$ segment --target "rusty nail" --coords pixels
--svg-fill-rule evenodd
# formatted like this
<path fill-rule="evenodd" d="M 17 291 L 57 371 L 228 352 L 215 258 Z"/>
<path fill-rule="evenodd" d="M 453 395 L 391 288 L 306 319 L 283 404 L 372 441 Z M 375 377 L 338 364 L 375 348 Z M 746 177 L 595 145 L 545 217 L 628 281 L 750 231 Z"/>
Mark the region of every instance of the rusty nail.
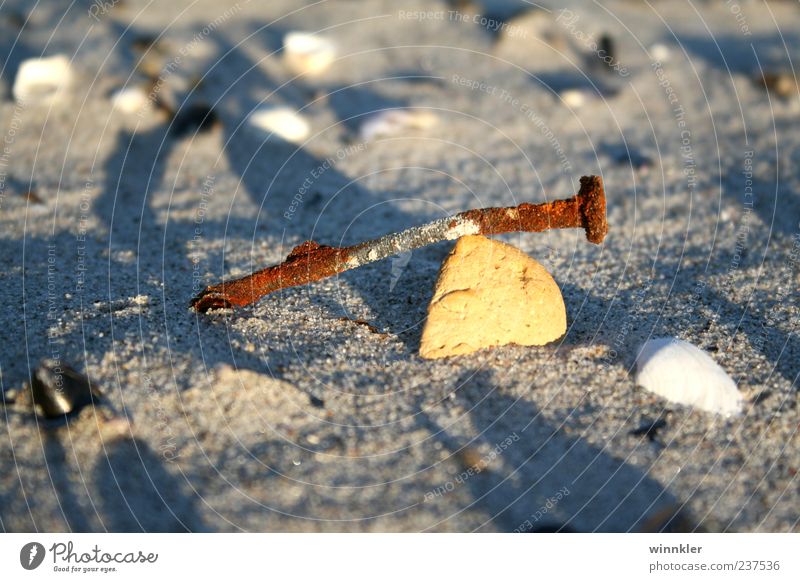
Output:
<path fill-rule="evenodd" d="M 523 203 L 516 207 L 475 209 L 348 247 L 329 247 L 309 240 L 294 248 L 283 263 L 257 271 L 242 278 L 207 287 L 191 301 L 191 307 L 200 312 L 216 309 L 246 306 L 272 292 L 289 287 L 303 285 L 401 253 L 444 240 L 454 240 L 462 236 L 472 234 L 488 235 L 515 232 L 539 232 L 551 229 L 584 228 L 588 241 L 599 245 L 607 234 L 606 203 L 602 181 L 599 176 L 585 176 L 580 179 L 581 187 L 579 193 L 571 198 L 540 204 Z"/>

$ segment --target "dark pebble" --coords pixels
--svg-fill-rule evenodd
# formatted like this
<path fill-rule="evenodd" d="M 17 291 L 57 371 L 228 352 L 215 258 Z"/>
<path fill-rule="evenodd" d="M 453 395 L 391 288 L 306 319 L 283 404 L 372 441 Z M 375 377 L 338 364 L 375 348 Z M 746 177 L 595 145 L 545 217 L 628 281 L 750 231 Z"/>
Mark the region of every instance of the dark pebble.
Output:
<path fill-rule="evenodd" d="M 145 34 L 136 37 L 132 40 L 131 44 L 131 48 L 137 51 L 142 52 L 146 52 L 151 49 L 157 49 L 158 40 L 156 36 L 152 35 Z"/>
<path fill-rule="evenodd" d="M 768 389 L 760 392 L 750 400 L 753 405 L 758 405 L 769 397 L 773 393 Z"/>
<path fill-rule="evenodd" d="M 671 505 L 656 512 L 647 518 L 639 530 L 643 533 L 701 533 L 705 531 L 701 524 L 697 524 L 691 519 L 681 505 Z"/>
<path fill-rule="evenodd" d="M 378 328 L 367 321 L 362 319 L 353 319 L 346 317 L 340 317 L 339 320 L 340 321 L 351 323 L 360 326 L 367 328 L 370 332 L 375 334 L 384 335 Z"/>
<path fill-rule="evenodd" d="M 47 418 L 58 418 L 75 415 L 83 408 L 100 400 L 102 396 L 97 390 L 93 389 L 88 378 L 66 365 L 56 361 L 44 360 L 34 372 L 31 381 L 31 396 L 34 408 Z"/>
<path fill-rule="evenodd" d="M 212 108 L 205 104 L 193 104 L 183 108 L 176 114 L 171 123 L 170 130 L 173 136 L 182 137 L 192 134 L 205 132 L 210 130 L 216 125 L 217 117 Z"/>
<path fill-rule="evenodd" d="M 603 34 L 599 40 L 598 55 L 601 59 L 607 59 L 613 62 L 617 61 L 614 41 L 609 34 Z"/>
<path fill-rule="evenodd" d="M 658 431 L 666 427 L 667 423 L 666 419 L 662 416 L 654 420 L 652 419 L 644 419 L 638 428 L 629 431 L 629 434 L 635 436 L 646 436 L 651 442 L 655 442 L 658 435 Z"/>
<path fill-rule="evenodd" d="M 44 201 L 40 198 L 35 190 L 29 190 L 23 193 L 22 197 L 27 200 L 30 204 L 43 205 Z"/>

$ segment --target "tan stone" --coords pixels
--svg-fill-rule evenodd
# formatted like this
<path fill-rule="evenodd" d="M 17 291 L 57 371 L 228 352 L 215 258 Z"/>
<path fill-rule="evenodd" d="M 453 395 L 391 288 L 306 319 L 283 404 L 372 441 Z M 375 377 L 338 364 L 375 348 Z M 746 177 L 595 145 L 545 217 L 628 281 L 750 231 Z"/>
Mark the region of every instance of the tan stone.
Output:
<path fill-rule="evenodd" d="M 513 246 L 478 235 L 461 237 L 443 264 L 429 308 L 420 346 L 420 356 L 431 359 L 466 354 L 484 348 L 509 344 L 534 346 L 543 345 L 562 337 L 566 330 L 566 310 L 559 287 L 544 267 L 526 254 Z"/>

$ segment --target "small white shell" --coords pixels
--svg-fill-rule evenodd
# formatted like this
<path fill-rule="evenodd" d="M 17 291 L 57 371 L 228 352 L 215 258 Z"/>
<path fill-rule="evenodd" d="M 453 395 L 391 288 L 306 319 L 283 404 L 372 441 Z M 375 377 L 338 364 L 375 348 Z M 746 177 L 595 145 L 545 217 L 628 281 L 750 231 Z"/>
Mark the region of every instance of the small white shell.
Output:
<path fill-rule="evenodd" d="M 651 56 L 654 61 L 658 62 L 665 63 L 670 60 L 671 52 L 668 46 L 660 43 L 656 43 L 650 47 L 649 51 Z"/>
<path fill-rule="evenodd" d="M 274 134 L 288 141 L 295 143 L 302 143 L 310 135 L 310 126 L 306 119 L 290 108 L 284 107 L 263 107 L 252 112 L 247 119 L 251 127 L 269 134 Z"/>
<path fill-rule="evenodd" d="M 380 137 L 399 134 L 408 130 L 419 129 L 427 129 L 439 123 L 436 115 L 430 111 L 420 110 L 394 109 L 379 112 L 371 115 L 361 124 L 359 131 L 360 136 L 363 141 L 372 141 Z"/>
<path fill-rule="evenodd" d="M 560 97 L 564 104 L 571 108 L 576 109 L 584 105 L 586 101 L 586 95 L 584 91 L 574 89 L 566 90 L 560 93 Z"/>
<path fill-rule="evenodd" d="M 42 103 L 51 100 L 60 94 L 70 83 L 72 76 L 69 58 L 63 55 L 56 55 L 51 57 L 29 59 L 22 62 L 16 76 L 12 91 L 15 99 L 19 102 L 37 102 Z"/>
<path fill-rule="evenodd" d="M 710 412 L 728 416 L 741 413 L 743 399 L 734 382 L 722 368 L 706 353 L 690 343 L 670 337 L 651 339 L 641 347 L 636 363 L 636 384 L 670 401 L 695 407 Z"/>
<path fill-rule="evenodd" d="M 148 95 L 141 87 L 125 87 L 115 92 L 111 98 L 114 108 L 126 114 L 134 114 L 140 112 L 148 106 Z"/>
<path fill-rule="evenodd" d="M 291 32 L 285 35 L 283 45 L 283 54 L 286 65 L 295 75 L 318 75 L 327 70 L 336 58 L 336 47 L 332 42 L 320 36 L 302 32 Z"/>

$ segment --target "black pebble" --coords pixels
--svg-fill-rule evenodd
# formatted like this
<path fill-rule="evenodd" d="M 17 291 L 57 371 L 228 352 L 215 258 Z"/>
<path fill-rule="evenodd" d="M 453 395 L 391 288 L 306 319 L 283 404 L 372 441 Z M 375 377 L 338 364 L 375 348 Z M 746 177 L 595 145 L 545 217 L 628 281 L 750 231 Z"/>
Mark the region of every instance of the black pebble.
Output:
<path fill-rule="evenodd" d="M 137 51 L 141 52 L 145 52 L 151 49 L 156 47 L 158 42 L 157 37 L 153 35 L 143 34 L 133 39 L 131 43 L 131 48 Z"/>
<path fill-rule="evenodd" d="M 217 117 L 212 108 L 205 104 L 193 104 L 181 109 L 175 116 L 171 123 L 170 130 L 173 136 L 180 137 L 195 133 L 199 133 L 208 131 L 213 128 L 217 121 Z"/>
<path fill-rule="evenodd" d="M 310 395 L 309 398 L 311 405 L 317 408 L 324 408 L 325 404 L 324 400 L 312 395 Z"/>
<path fill-rule="evenodd" d="M 635 436 L 645 436 L 652 442 L 656 442 L 657 435 L 658 431 L 666 427 L 667 423 L 666 418 L 660 417 L 654 420 L 645 418 L 638 428 L 629 431 L 629 434 Z"/>
<path fill-rule="evenodd" d="M 68 366 L 59 362 L 51 360 L 44 360 L 34 372 L 31 381 L 31 396 L 35 409 L 39 410 L 47 418 L 57 418 L 76 414 L 83 408 L 101 399 L 102 395 L 90 385 L 89 379 Z"/>
<path fill-rule="evenodd" d="M 616 61 L 616 52 L 613 40 L 608 34 L 603 34 L 599 41 L 599 53 L 602 58 L 610 57 L 610 60 Z"/>

